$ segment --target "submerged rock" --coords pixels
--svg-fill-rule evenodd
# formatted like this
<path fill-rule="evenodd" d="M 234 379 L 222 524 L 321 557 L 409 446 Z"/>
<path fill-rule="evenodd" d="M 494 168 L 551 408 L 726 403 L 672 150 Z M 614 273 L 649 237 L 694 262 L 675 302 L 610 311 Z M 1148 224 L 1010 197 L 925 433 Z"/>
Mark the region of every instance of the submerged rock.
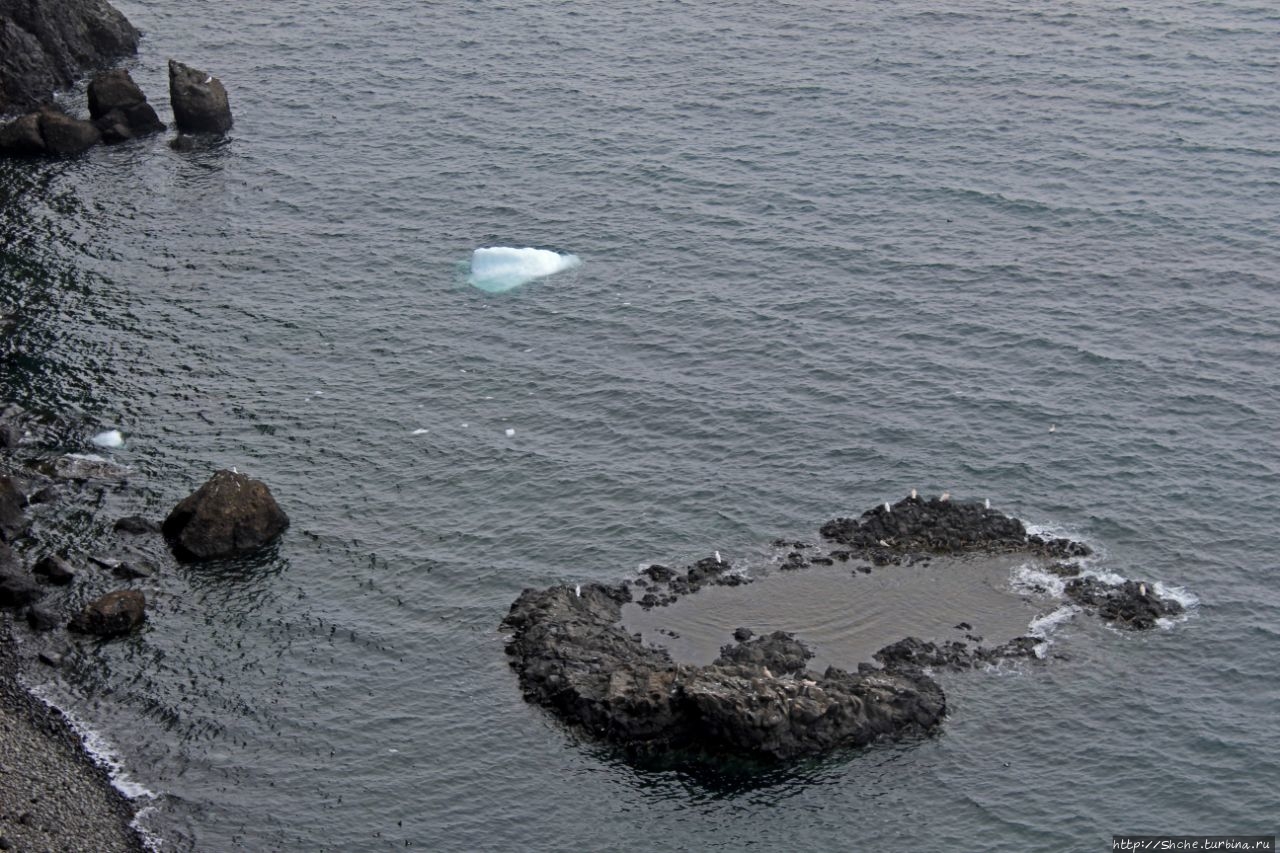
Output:
<path fill-rule="evenodd" d="M 206 560 L 236 556 L 253 551 L 269 543 L 288 527 L 289 519 L 276 503 L 266 485 L 243 474 L 221 469 L 194 493 L 178 503 L 165 520 L 161 528 L 179 556 L 187 559 Z"/>
<path fill-rule="evenodd" d="M 177 129 L 182 133 L 224 133 L 232 127 L 233 121 L 226 91 L 221 81 L 211 75 L 171 59 L 169 64 L 170 97 Z"/>
<path fill-rule="evenodd" d="M 68 628 L 73 631 L 103 637 L 109 637 L 127 633 L 145 621 L 145 597 L 142 592 L 135 590 L 121 590 L 109 593 L 87 604 L 77 616 L 69 623 Z"/>

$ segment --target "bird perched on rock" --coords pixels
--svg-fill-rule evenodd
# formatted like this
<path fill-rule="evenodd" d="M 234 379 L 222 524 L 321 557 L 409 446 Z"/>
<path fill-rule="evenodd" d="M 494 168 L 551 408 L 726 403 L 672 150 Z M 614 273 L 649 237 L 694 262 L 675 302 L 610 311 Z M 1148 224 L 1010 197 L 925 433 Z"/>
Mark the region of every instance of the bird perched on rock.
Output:
<path fill-rule="evenodd" d="M 949 492 L 943 492 L 939 498 L 940 502 L 946 502 L 950 500 L 951 496 Z"/>

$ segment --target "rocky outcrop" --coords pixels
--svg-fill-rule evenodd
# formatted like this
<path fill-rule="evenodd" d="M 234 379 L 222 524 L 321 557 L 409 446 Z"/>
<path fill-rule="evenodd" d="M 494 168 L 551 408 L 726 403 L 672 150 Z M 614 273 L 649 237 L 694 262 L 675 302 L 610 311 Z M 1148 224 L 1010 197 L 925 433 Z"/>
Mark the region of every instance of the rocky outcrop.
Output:
<path fill-rule="evenodd" d="M 592 585 L 575 590 L 565 586 L 525 591 L 513 605 L 502 626 L 513 633 L 507 649 L 527 699 L 554 710 L 568 722 L 593 735 L 618 744 L 634 754 L 682 752 L 692 757 L 712 758 L 727 754 L 782 759 L 825 752 L 839 747 L 864 745 L 877 739 L 927 733 L 940 724 L 946 708 L 941 688 L 926 675 L 877 672 L 855 675 L 831 667 L 821 675 L 803 669 L 811 653 L 791 635 L 780 633 L 726 647 L 717 662 L 705 667 L 675 664 L 664 650 L 648 647 L 619 627 L 620 606 L 631 597 L 628 588 Z"/>
<path fill-rule="evenodd" d="M 104 66 L 116 58 L 135 53 L 139 34 L 122 14 L 103 0 L 0 0 L 0 114 L 31 108 L 47 100 L 53 92 L 70 86 L 88 69 Z"/>
<path fill-rule="evenodd" d="M 638 604 L 645 609 L 671 604 L 681 596 L 693 593 L 709 585 L 722 585 L 733 586 L 749 583 L 749 579 L 740 574 L 731 573 L 732 565 L 717 555 L 701 559 L 682 573 L 662 565 L 651 565 L 642 573 L 651 583 Z"/>
<path fill-rule="evenodd" d="M 279 507 L 265 484 L 238 472 L 220 470 L 194 493 L 178 503 L 163 522 L 162 529 L 180 558 L 195 560 L 209 560 L 236 556 L 256 550 L 274 540 L 289 524 L 288 518 Z"/>
<path fill-rule="evenodd" d="M 526 699 L 547 708 L 590 735 L 621 745 L 631 754 L 679 753 L 709 759 L 726 754 L 783 759 L 928 732 L 939 726 L 947 708 L 944 693 L 929 673 L 970 669 L 1010 659 L 1041 657 L 1045 641 L 1038 637 L 1020 636 L 993 648 L 980 645 L 982 638 L 973 634 L 940 644 L 910 636 L 885 646 L 851 672 L 832 667 L 820 674 L 807 670 L 812 654 L 799 637 L 780 631 L 759 638 L 743 626 L 708 667 L 675 663 L 665 649 L 647 644 L 621 627 L 621 608 L 641 589 L 640 607 L 662 606 L 711 584 L 747 582 L 716 554 L 681 571 L 652 564 L 632 583 L 523 590 L 501 625 L 512 635 L 506 649 Z M 1021 521 L 979 504 L 913 497 L 882 505 L 855 519 L 837 518 L 823 526 L 821 534 L 841 547 L 828 556 L 806 557 L 813 546 L 780 539 L 773 544 L 791 550 L 780 569 L 795 570 L 855 559 L 880 565 L 929 560 L 931 555 L 1018 552 L 1046 559 L 1063 577 L 1081 573 L 1079 564 L 1063 561 L 1091 553 L 1083 543 L 1028 534 Z M 1131 628 L 1151 627 L 1156 617 L 1182 610 L 1175 602 L 1156 598 L 1145 584 L 1105 585 L 1090 577 L 1071 577 L 1066 592 L 1073 600 L 1095 608 L 1102 617 Z M 955 628 L 972 631 L 964 621 Z"/>
<path fill-rule="evenodd" d="M 224 133 L 232 127 L 233 120 L 226 91 L 221 81 L 211 75 L 171 59 L 169 63 L 170 97 L 176 126 L 180 133 Z"/>
<path fill-rule="evenodd" d="M 1079 577 L 1068 581 L 1065 586 L 1065 594 L 1075 603 L 1096 609 L 1098 616 L 1118 627 L 1133 630 L 1143 630 L 1155 627 L 1158 619 L 1184 613 L 1184 606 L 1171 598 L 1159 596 L 1149 583 L 1131 580 L 1116 584 L 1110 584 L 1093 577 Z"/>
<path fill-rule="evenodd" d="M 100 142 L 112 144 L 159 131 L 165 127 L 125 69 L 117 69 L 96 75 L 88 88 L 91 121 L 84 121 L 67 115 L 51 106 L 45 106 L 0 127 L 0 153 L 12 156 L 72 156 L 82 153 Z"/>
<path fill-rule="evenodd" d="M 80 154 L 102 141 L 102 134 L 95 124 L 69 116 L 52 107 L 43 107 L 39 111 L 25 115 L 0 128 L 0 154 L 14 156 L 50 155 L 55 156 L 71 156 Z"/>
<path fill-rule="evenodd" d="M 972 552 L 991 553 L 1021 551 L 1051 557 L 1086 556 L 1091 552 L 1087 545 L 1065 539 L 1047 539 L 1027 532 L 1021 521 L 983 504 L 940 498 L 926 499 L 911 495 L 892 505 L 885 503 L 863 513 L 858 519 L 838 518 L 824 524 L 820 531 L 821 535 L 846 547 L 849 554 L 866 557 L 877 563 L 894 562 L 902 554 L 956 554 Z"/>
<path fill-rule="evenodd" d="M 128 71 L 123 69 L 115 69 L 95 75 L 88 88 L 88 105 L 94 125 L 101 131 L 103 141 L 109 144 L 115 143 L 163 130 L 165 126 L 131 77 Z"/>
<path fill-rule="evenodd" d="M 109 593 L 87 604 L 68 625 L 69 630 L 101 637 L 110 637 L 128 633 L 145 621 L 145 598 L 142 592 L 135 590 L 122 590 Z"/>
<path fill-rule="evenodd" d="M 999 646 L 989 648 L 960 641 L 949 641 L 941 645 L 914 637 L 908 637 L 884 647 L 875 653 L 874 657 L 886 670 L 896 672 L 910 672 L 927 667 L 932 669 L 965 670 L 1007 659 L 1035 657 L 1044 641 L 1036 637 L 1024 636 L 1015 638 Z"/>

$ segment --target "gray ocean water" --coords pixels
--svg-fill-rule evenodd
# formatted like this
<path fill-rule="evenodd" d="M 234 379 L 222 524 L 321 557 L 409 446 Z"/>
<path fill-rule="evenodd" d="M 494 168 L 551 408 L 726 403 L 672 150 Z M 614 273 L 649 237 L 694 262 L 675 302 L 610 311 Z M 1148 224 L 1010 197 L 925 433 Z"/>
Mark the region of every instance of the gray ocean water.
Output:
<path fill-rule="evenodd" d="M 74 514 L 39 514 L 38 532 L 81 553 L 110 547 L 113 519 L 136 511 L 157 518 L 218 467 L 235 465 L 268 482 L 294 523 L 276 550 L 238 565 L 167 568 L 142 584 L 153 606 L 143 633 L 85 650 L 61 671 L 30 676 L 115 748 L 127 778 L 157 795 L 142 821 L 162 850 L 207 851 L 1108 850 L 1111 833 L 1275 833 L 1280 773 L 1280 524 L 1280 11 L 1260 1 L 845 3 L 378 3 L 128 0 L 117 5 L 147 34 L 130 70 L 167 119 L 165 60 L 172 55 L 219 75 L 229 90 L 237 123 L 224 146 L 177 154 L 163 137 L 94 151 L 69 163 L 0 163 L 0 311 L 16 316 L 0 391 L 32 411 L 69 421 L 60 450 L 84 451 L 93 432 L 119 427 L 128 441 L 109 456 L 132 469 L 128 487 L 85 491 Z M 911 488 L 979 499 L 1100 548 L 1109 570 L 1174 586 L 1198 602 L 1184 621 L 1136 636 L 1078 617 L 1056 626 L 1049 660 L 945 679 L 951 714 L 941 735 L 751 774 L 637 767 L 571 733 L 521 698 L 496 626 L 522 587 L 628 578 L 640 564 L 690 562 L 716 550 L 748 567 L 776 536 L 813 539 L 821 521 L 903 496 Z M 477 246 L 532 246 L 579 254 L 583 266 L 495 296 L 466 285 L 461 271 Z"/>

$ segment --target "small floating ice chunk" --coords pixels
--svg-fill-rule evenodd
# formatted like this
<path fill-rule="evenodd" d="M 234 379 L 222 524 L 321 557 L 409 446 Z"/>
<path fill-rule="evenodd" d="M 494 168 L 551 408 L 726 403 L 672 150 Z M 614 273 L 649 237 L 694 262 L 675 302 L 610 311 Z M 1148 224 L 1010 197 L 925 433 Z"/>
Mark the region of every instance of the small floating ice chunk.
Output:
<path fill-rule="evenodd" d="M 535 279 L 551 275 L 580 265 L 582 260 L 575 254 L 562 254 L 549 250 L 527 247 L 523 248 L 501 247 L 484 247 L 474 250 L 467 282 L 486 292 L 495 293 L 505 292 Z"/>
<path fill-rule="evenodd" d="M 504 431 L 507 437 L 513 437 L 516 432 L 514 428 L 508 428 Z"/>
<path fill-rule="evenodd" d="M 110 430 L 99 433 L 91 438 L 91 443 L 98 447 L 107 448 L 116 448 L 121 447 L 124 443 L 124 438 L 122 434 L 119 430 Z"/>

